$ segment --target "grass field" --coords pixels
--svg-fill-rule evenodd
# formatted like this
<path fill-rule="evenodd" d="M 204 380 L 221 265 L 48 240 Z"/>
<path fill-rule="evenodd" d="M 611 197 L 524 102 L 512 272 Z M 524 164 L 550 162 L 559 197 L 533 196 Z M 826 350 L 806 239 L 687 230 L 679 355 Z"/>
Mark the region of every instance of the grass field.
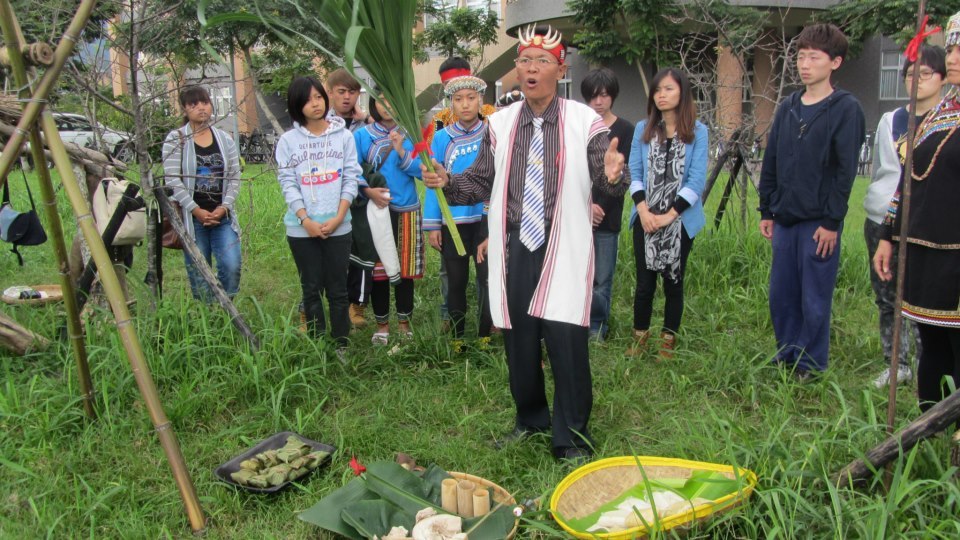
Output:
<path fill-rule="evenodd" d="M 495 452 L 488 440 L 512 427 L 513 414 L 503 353 L 498 343 L 456 355 L 439 332 L 437 254 L 429 252 L 428 277 L 416 284 L 415 338 L 392 355 L 369 344 L 370 328 L 355 333 L 346 367 L 323 345 L 302 336 L 294 322 L 300 289 L 281 223 L 283 201 L 273 175 L 251 166 L 237 209 L 243 229 L 244 268 L 238 305 L 263 342 L 254 354 L 219 310 L 194 302 L 188 294 L 180 252 L 165 253 L 165 296 L 153 307 L 142 281 L 144 256 L 140 252 L 129 279 L 139 300 L 136 312 L 139 336 L 209 521 L 206 538 L 325 538 L 320 532 L 297 519 L 298 513 L 350 479 L 347 462 L 353 454 L 366 461 L 391 458 L 401 451 L 452 470 L 466 471 L 493 480 L 523 499 L 543 497 L 572 469 L 551 459 L 545 438 Z M 884 494 L 877 478 L 870 490 L 833 489 L 827 477 L 883 438 L 887 395 L 870 384 L 883 366 L 862 236 L 864 179 L 857 180 L 843 237 L 841 270 L 835 296 L 830 370 L 821 382 L 803 385 L 766 362 L 775 350 L 766 297 L 770 250 L 756 230 L 755 201 L 751 201 L 745 230 L 736 205 L 719 231 L 707 230 L 696 238 L 687 272 L 686 309 L 676 360 L 661 364 L 624 357 L 632 327 L 633 257 L 628 234 L 622 234 L 609 341 L 590 345 L 595 399 L 591 424 L 599 458 L 633 453 L 737 464 L 757 472 L 760 486 L 748 505 L 692 528 L 690 538 L 957 538 L 960 491 L 948 465 L 949 437 L 941 437 L 920 445 L 897 462 L 892 490 Z M 0 538 L 149 538 L 190 536 L 179 496 L 108 313 L 96 313 L 87 326 L 87 339 L 100 419 L 87 422 L 80 407 L 74 362 L 64 343 L 25 358 L 0 356 Z M 274 497 L 250 496 L 215 481 L 213 469 L 256 441 L 287 428 L 339 447 L 334 463 L 303 484 Z M 10 253 L 0 252 L 0 286 L 57 282 L 55 258 L 49 245 L 23 249 L 27 267 L 20 269 Z M 0 309 L 40 334 L 55 336 L 64 319 L 61 307 L 16 308 L 3 304 Z M 521 538 L 562 538 L 549 516 L 533 513 L 525 522 Z M 917 414 L 912 385 L 899 392 L 898 421 L 901 425 Z M 22 201 L 19 174 L 10 177 L 18 200 Z M 707 209 L 711 220 L 721 190 L 717 189 Z M 659 324 L 662 303 L 658 303 L 653 324 Z"/>

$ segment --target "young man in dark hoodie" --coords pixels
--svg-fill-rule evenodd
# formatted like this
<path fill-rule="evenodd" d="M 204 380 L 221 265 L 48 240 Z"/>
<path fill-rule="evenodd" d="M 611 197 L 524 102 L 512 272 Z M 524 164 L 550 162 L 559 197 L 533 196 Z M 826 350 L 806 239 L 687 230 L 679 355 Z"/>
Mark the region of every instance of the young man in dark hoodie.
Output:
<path fill-rule="evenodd" d="M 770 131 L 762 167 L 759 191 L 762 235 L 772 242 L 773 256 L 770 280 L 769 306 L 779 351 L 773 361 L 790 368 L 801 381 L 823 372 L 828 364 L 831 307 L 839 263 L 840 237 L 857 168 L 859 151 L 865 137 L 864 116 L 858 101 L 848 92 L 834 88 L 830 79 L 847 54 L 848 41 L 835 25 L 819 24 L 805 27 L 797 39 L 796 66 L 805 88 L 793 94 L 779 107 Z"/>

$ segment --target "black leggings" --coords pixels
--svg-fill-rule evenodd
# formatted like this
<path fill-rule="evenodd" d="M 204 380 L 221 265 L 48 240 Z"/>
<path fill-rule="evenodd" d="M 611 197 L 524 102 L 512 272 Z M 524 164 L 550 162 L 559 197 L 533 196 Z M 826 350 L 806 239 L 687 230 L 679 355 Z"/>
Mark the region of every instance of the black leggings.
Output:
<path fill-rule="evenodd" d="M 346 280 L 351 244 L 351 233 L 338 236 L 331 236 L 326 239 L 314 238 L 286 237 L 299 273 L 302 291 L 302 299 L 308 326 L 312 335 L 317 336 L 325 334 L 327 326 L 325 318 L 322 296 L 326 296 L 330 313 L 331 336 L 341 348 L 347 345 L 350 326 Z"/>
<path fill-rule="evenodd" d="M 949 388 L 943 378 L 950 375 L 956 384 L 960 384 L 960 328 L 952 328 L 922 324 L 917 324 L 922 346 L 917 375 L 918 395 L 920 410 L 924 412 L 949 394 Z"/>
<path fill-rule="evenodd" d="M 460 338 L 464 336 L 467 305 L 467 290 L 469 282 L 469 269 L 471 257 L 475 263 L 476 279 L 478 286 L 478 337 L 489 336 L 492 323 L 487 292 L 487 262 L 476 264 L 476 256 L 477 246 L 483 241 L 485 234 L 481 223 L 459 224 L 458 229 L 467 255 L 461 256 L 457 254 L 449 228 L 445 226 L 442 229 L 442 255 L 444 259 L 448 282 L 447 305 L 450 317 L 453 322 L 454 337 Z"/>
<path fill-rule="evenodd" d="M 634 330 L 649 330 L 652 314 L 653 300 L 656 289 L 658 272 L 647 269 L 645 259 L 645 238 L 643 229 L 638 219 L 633 228 L 633 243 L 636 273 L 636 285 L 634 303 Z M 679 278 L 675 282 L 665 276 L 662 281 L 665 299 L 663 331 L 674 333 L 678 333 L 684 308 L 684 299 L 683 284 L 686 263 L 693 242 L 681 225 L 680 264 Z"/>

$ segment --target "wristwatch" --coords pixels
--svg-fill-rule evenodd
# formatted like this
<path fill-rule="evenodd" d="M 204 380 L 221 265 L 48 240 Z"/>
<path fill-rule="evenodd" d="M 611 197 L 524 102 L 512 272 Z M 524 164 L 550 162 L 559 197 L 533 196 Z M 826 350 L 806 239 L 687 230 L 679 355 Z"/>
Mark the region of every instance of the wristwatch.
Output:
<path fill-rule="evenodd" d="M 302 216 L 304 217 L 297 217 L 299 225 L 302 226 L 304 221 L 310 218 L 308 217 L 310 216 L 306 215 Z"/>

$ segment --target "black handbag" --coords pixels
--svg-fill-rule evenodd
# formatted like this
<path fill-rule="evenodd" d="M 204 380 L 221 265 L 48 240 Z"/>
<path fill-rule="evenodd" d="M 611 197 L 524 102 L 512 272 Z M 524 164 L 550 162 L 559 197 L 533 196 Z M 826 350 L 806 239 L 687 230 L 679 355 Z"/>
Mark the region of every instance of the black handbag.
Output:
<path fill-rule="evenodd" d="M 43 244 L 47 239 L 46 235 L 35 209 L 35 202 L 24 174 L 23 178 L 31 205 L 31 209 L 26 212 L 19 212 L 13 209 L 10 204 L 9 189 L 9 177 L 4 185 L 2 204 L 0 204 L 0 239 L 13 244 L 12 252 L 17 255 L 19 265 L 23 267 L 23 259 L 18 250 L 18 246 L 31 246 Z"/>

